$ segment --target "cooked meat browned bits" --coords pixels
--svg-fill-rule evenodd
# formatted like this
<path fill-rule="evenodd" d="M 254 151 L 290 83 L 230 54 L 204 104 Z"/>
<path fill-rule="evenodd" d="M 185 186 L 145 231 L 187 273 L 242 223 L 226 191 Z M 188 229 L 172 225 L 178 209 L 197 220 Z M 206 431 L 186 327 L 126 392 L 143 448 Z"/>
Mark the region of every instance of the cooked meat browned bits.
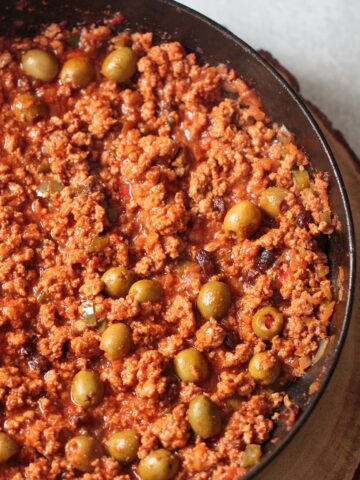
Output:
<path fill-rule="evenodd" d="M 202 65 L 176 41 L 154 42 L 152 33 L 131 32 L 119 25 L 121 14 L 106 26 L 88 26 L 68 30 L 54 23 L 34 37 L 0 39 L 0 125 L 1 149 L 0 182 L 0 393 L 2 419 L 0 437 L 1 479 L 41 478 L 74 480 L 80 477 L 99 480 L 151 480 L 240 478 L 261 459 L 263 443 L 268 440 L 279 412 L 288 429 L 295 420 L 299 409 L 285 394 L 285 383 L 301 376 L 326 348 L 328 327 L 334 307 L 323 238 L 339 227 L 328 202 L 328 176 L 314 170 L 286 127 L 270 122 L 255 91 L 225 65 Z M 109 25 L 117 25 L 118 33 L 112 32 Z"/>

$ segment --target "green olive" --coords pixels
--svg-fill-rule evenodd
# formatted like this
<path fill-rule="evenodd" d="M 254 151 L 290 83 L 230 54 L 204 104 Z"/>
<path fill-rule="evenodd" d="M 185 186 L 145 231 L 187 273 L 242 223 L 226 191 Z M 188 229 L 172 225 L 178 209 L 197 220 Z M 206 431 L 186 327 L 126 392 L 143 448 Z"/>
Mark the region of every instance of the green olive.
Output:
<path fill-rule="evenodd" d="M 163 449 L 159 449 L 151 452 L 140 461 L 138 468 L 138 472 L 142 480 L 172 480 L 176 475 L 179 468 L 179 464 L 178 460 L 174 454 L 167 450 Z"/>
<path fill-rule="evenodd" d="M 277 379 L 279 377 L 281 368 L 280 363 L 277 357 L 269 351 L 254 354 L 249 363 L 248 367 L 250 375 L 259 383 L 265 385 L 270 385 L 274 383 Z"/>
<path fill-rule="evenodd" d="M 206 379 L 208 375 L 208 365 L 206 360 L 203 354 L 193 348 L 189 348 L 179 352 L 175 357 L 174 361 L 174 365 L 176 373 L 181 380 L 185 382 L 200 382 Z"/>
<path fill-rule="evenodd" d="M 89 248 L 89 252 L 92 253 L 101 253 L 109 244 L 109 236 L 107 235 L 95 235 L 91 240 Z"/>
<path fill-rule="evenodd" d="M 214 403 L 205 395 L 200 395 L 193 399 L 190 403 L 188 411 L 188 419 L 193 431 L 202 438 L 205 439 L 212 437 L 220 433 L 222 424 L 220 411 Z"/>
<path fill-rule="evenodd" d="M 304 170 L 293 170 L 292 172 L 296 186 L 301 190 L 305 189 L 310 187 L 310 177 L 308 171 Z"/>
<path fill-rule="evenodd" d="M 134 74 L 136 70 L 137 59 L 135 54 L 129 47 L 120 47 L 110 53 L 105 59 L 102 65 L 101 72 L 105 77 L 117 83 L 125 82 L 131 78 Z"/>
<path fill-rule="evenodd" d="M 68 441 L 65 447 L 65 453 L 67 461 L 72 465 L 72 467 L 83 472 L 91 472 L 93 469 L 92 464 L 95 460 L 101 456 L 103 452 L 101 445 L 97 440 L 90 436 L 86 435 L 80 435 L 75 437 L 74 437 Z"/>
<path fill-rule="evenodd" d="M 135 277 L 134 273 L 128 270 L 123 267 L 119 266 L 120 267 L 114 267 L 109 269 L 103 274 L 102 279 L 105 285 L 104 290 L 106 294 L 110 297 L 115 299 L 125 297 L 128 293 L 131 286 L 135 282 Z"/>
<path fill-rule="evenodd" d="M 162 288 L 160 283 L 155 280 L 144 279 L 136 282 L 130 287 L 129 293 L 134 295 L 137 301 L 141 303 L 146 302 L 156 302 L 161 298 L 162 294 Z"/>
<path fill-rule="evenodd" d="M 54 80 L 58 73 L 58 64 L 57 60 L 54 55 L 46 51 L 39 49 L 31 49 L 24 54 L 21 61 L 23 68 L 24 72 L 28 75 L 34 78 L 42 81 L 47 82 Z"/>
<path fill-rule="evenodd" d="M 133 345 L 131 329 L 127 325 L 123 323 L 115 323 L 106 328 L 102 335 L 102 339 L 100 344 L 100 348 L 105 352 L 106 357 L 110 360 L 117 360 L 127 355 L 131 350 Z"/>
<path fill-rule="evenodd" d="M 75 404 L 84 408 L 92 407 L 98 405 L 102 401 L 104 394 L 104 388 L 102 383 L 99 377 L 96 373 L 91 370 L 82 370 L 77 373 L 74 377 L 71 386 L 71 396 L 72 400 Z"/>
<path fill-rule="evenodd" d="M 244 402 L 244 400 L 240 398 L 237 394 L 235 394 L 226 400 L 226 405 L 233 410 L 238 410 Z"/>
<path fill-rule="evenodd" d="M 283 188 L 279 187 L 269 187 L 260 194 L 259 202 L 261 209 L 265 211 L 270 217 L 275 218 L 278 214 L 279 216 L 281 204 L 286 196 L 287 190 Z"/>
<path fill-rule="evenodd" d="M 113 434 L 110 438 L 106 443 L 106 446 L 111 456 L 117 460 L 122 463 L 129 463 L 135 460 L 137 456 L 137 454 L 140 444 L 139 438 L 133 430 L 128 429 L 117 433 Z"/>
<path fill-rule="evenodd" d="M 247 199 L 236 204 L 232 207 L 230 209 L 225 216 L 223 224 L 225 231 L 235 232 L 240 239 L 250 238 L 258 229 L 261 223 L 261 212 L 259 208 Z"/>
<path fill-rule="evenodd" d="M 230 289 L 227 284 L 219 281 L 210 281 L 203 285 L 197 297 L 197 306 L 201 314 L 205 319 L 209 319 L 212 317 L 219 319 L 226 315 L 231 305 L 231 296 Z"/>
<path fill-rule="evenodd" d="M 46 105 L 36 96 L 32 94 L 28 93 L 18 94 L 14 99 L 12 105 L 12 109 L 15 116 L 19 121 L 26 123 L 31 123 L 36 120 L 43 118 L 47 115 L 48 110 Z"/>
<path fill-rule="evenodd" d="M 68 83 L 76 87 L 86 87 L 93 79 L 95 75 L 95 69 L 93 64 L 88 58 L 83 56 L 79 56 L 70 59 L 65 62 L 60 73 L 60 79 L 63 84 Z"/>
<path fill-rule="evenodd" d="M 13 456 L 18 453 L 19 449 L 17 444 L 7 433 L 1 432 L 0 433 L 0 464 L 4 464 L 5 463 Z"/>
<path fill-rule="evenodd" d="M 252 322 L 252 327 L 255 334 L 263 340 L 270 340 L 281 332 L 283 324 L 283 317 L 282 313 L 275 308 L 270 306 L 266 306 L 258 310 L 253 317 Z"/>
<path fill-rule="evenodd" d="M 250 468 L 259 463 L 262 454 L 261 450 L 261 446 L 256 444 L 250 444 L 246 446 L 241 462 L 241 466 L 244 468 Z"/>

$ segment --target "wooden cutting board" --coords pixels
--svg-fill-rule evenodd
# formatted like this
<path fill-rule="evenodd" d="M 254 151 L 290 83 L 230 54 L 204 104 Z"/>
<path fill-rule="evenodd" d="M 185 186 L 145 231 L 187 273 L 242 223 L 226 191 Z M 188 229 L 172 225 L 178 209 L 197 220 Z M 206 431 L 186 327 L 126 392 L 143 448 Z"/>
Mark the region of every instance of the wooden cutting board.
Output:
<path fill-rule="evenodd" d="M 360 245 L 357 254 L 358 271 L 356 281 L 355 299 L 350 327 L 344 348 L 334 374 L 322 398 L 305 425 L 294 439 L 257 479 L 262 480 L 360 480 L 360 284 Z M 357 245 L 360 238 L 360 162 L 340 132 L 332 127 L 331 123 L 317 107 L 305 100 L 316 119 L 331 147 L 345 182 L 350 200 L 356 233 Z M 300 93 L 299 85 L 295 78 L 267 52 L 261 51 L 261 55 L 274 66 L 285 79 Z"/>

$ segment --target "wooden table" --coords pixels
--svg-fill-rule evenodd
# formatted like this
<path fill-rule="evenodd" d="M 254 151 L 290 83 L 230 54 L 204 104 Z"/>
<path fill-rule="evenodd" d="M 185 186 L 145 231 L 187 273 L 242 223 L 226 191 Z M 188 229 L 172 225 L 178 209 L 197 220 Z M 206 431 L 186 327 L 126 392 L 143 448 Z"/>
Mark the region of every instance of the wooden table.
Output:
<path fill-rule="evenodd" d="M 257 479 L 262 480 L 360 480 L 360 284 L 360 162 L 347 144 L 341 133 L 333 129 L 328 119 L 314 106 L 308 103 L 327 139 L 336 158 L 348 191 L 354 220 L 358 248 L 357 257 L 358 269 L 353 313 L 350 327 L 344 348 L 334 374 L 322 398 L 305 425 L 294 439 Z M 266 52 L 261 52 L 266 59 L 272 63 L 295 89 L 300 90 L 296 80 Z"/>

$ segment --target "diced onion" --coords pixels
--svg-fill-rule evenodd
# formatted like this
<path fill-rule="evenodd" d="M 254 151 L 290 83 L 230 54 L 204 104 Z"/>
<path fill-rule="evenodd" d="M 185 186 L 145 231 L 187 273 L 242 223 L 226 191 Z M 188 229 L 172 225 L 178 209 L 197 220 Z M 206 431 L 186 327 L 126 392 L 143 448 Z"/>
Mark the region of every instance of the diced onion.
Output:
<path fill-rule="evenodd" d="M 96 326 L 97 322 L 93 302 L 91 300 L 83 302 L 81 308 L 83 317 L 87 324 L 87 325 L 92 326 Z"/>
<path fill-rule="evenodd" d="M 326 339 L 322 339 L 319 344 L 319 347 L 312 360 L 312 364 L 314 365 L 315 364 L 321 359 L 325 352 L 329 342 L 329 340 L 327 337 Z"/>

